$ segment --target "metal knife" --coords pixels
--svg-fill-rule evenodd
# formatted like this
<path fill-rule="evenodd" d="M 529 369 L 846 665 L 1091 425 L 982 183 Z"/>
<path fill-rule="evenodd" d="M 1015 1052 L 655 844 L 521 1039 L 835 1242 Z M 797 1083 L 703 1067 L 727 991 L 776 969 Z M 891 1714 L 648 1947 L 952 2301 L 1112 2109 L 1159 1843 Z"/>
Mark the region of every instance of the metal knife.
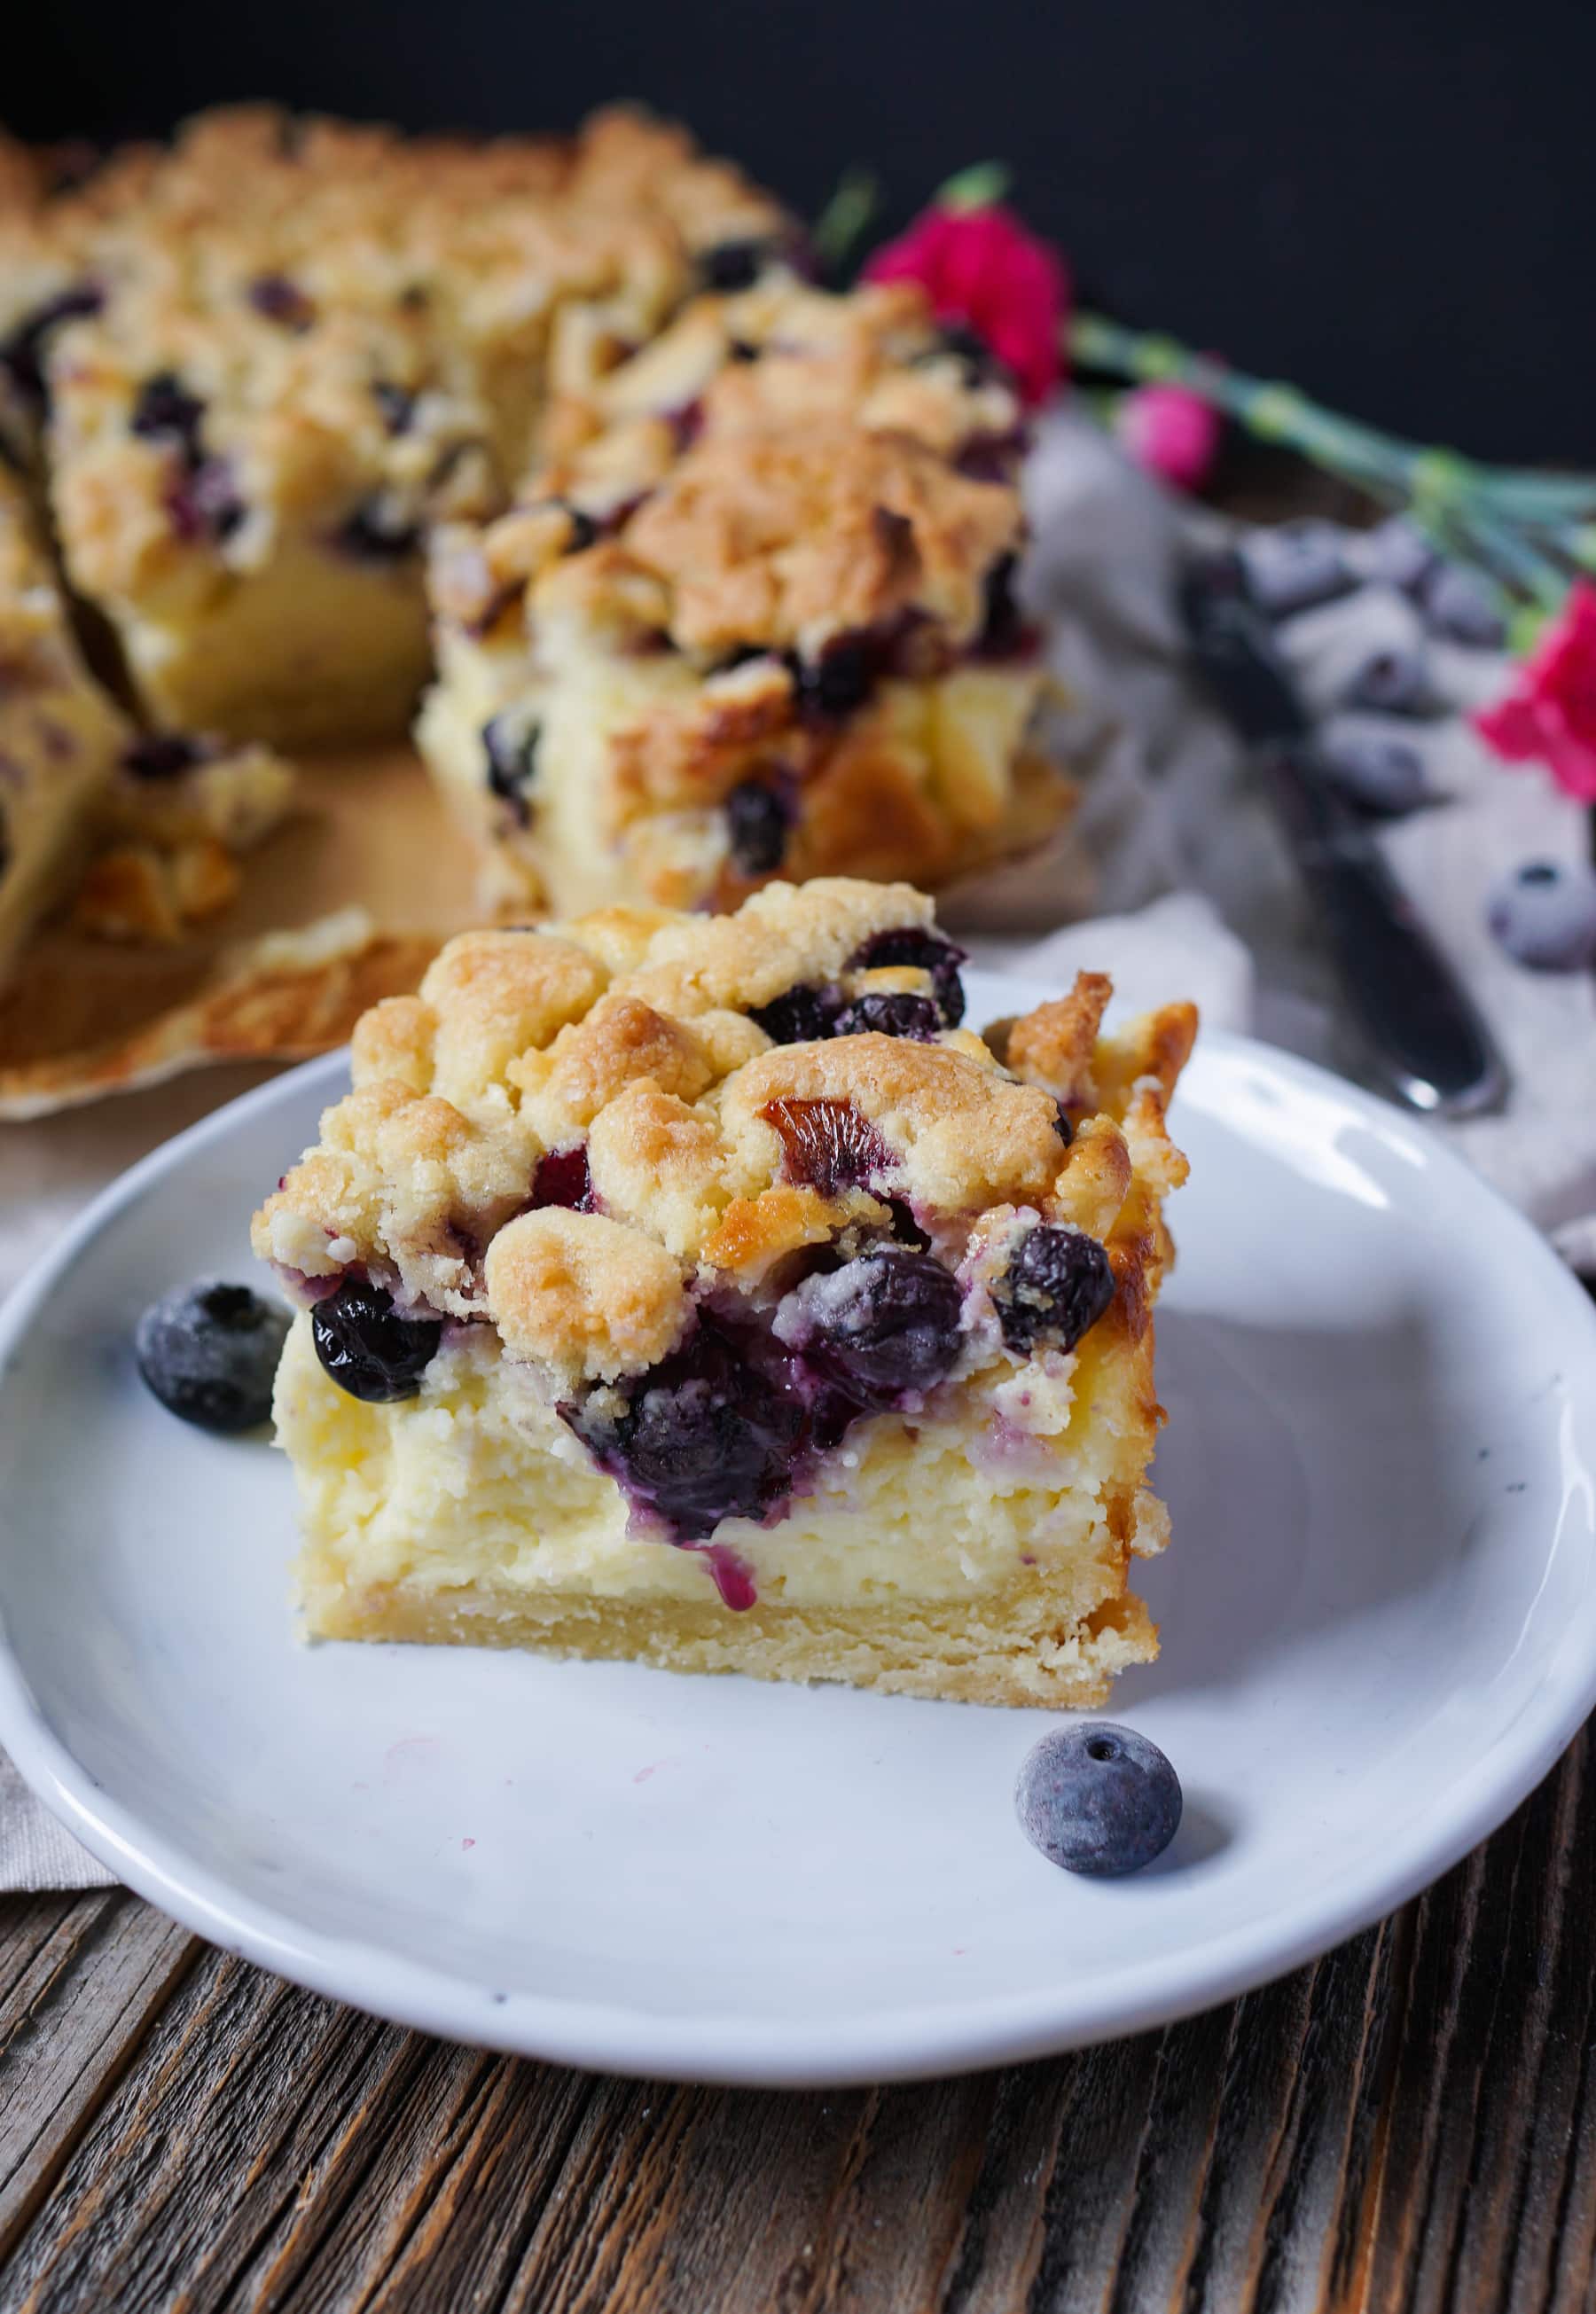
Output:
<path fill-rule="evenodd" d="M 1499 1108 L 1509 1089 L 1506 1068 L 1472 999 L 1424 927 L 1412 902 L 1387 865 L 1367 819 L 1341 795 L 1318 762 L 1309 719 L 1264 614 L 1251 599 L 1239 558 L 1225 551 L 1188 561 L 1178 582 L 1179 609 L 1195 664 L 1221 710 L 1245 740 L 1306 887 L 1369 1068 L 1389 1091 L 1416 1110 L 1455 1118 Z"/>

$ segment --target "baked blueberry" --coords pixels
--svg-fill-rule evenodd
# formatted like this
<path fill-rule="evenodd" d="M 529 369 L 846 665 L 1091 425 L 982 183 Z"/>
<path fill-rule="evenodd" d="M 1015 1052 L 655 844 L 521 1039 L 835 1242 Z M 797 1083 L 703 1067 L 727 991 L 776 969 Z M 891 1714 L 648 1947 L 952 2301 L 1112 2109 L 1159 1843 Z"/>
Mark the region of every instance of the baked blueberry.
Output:
<path fill-rule="evenodd" d="M 197 461 L 200 455 L 199 440 L 205 411 L 204 402 L 188 389 L 175 372 L 168 370 L 151 375 L 140 386 L 129 420 L 129 430 L 144 439 L 169 439 L 179 446 L 187 458 Z"/>
<path fill-rule="evenodd" d="M 245 519 L 247 510 L 235 488 L 229 463 L 221 457 L 190 457 L 167 493 L 166 503 L 175 530 L 185 541 L 221 543 L 233 535 Z"/>
<path fill-rule="evenodd" d="M 783 1144 L 786 1179 L 815 1187 L 824 1197 L 834 1196 L 840 1189 L 864 1185 L 891 1164 L 891 1156 L 876 1126 L 848 1100 L 782 1096 L 765 1104 L 759 1114 L 776 1130 Z"/>
<path fill-rule="evenodd" d="M 420 526 L 414 519 L 398 510 L 378 494 L 362 502 L 346 518 L 334 535 L 338 548 L 359 561 L 373 563 L 400 562 L 416 554 L 420 545 Z"/>
<path fill-rule="evenodd" d="M 385 429 L 391 437 L 399 437 L 406 432 L 412 420 L 418 396 L 412 390 L 390 381 L 377 380 L 371 386 L 372 396 L 382 416 Z"/>
<path fill-rule="evenodd" d="M 119 760 L 122 770 L 138 780 L 157 781 L 178 776 L 207 759 L 208 751 L 203 743 L 189 734 L 174 732 L 147 733 L 124 748 Z"/>
<path fill-rule="evenodd" d="M 1108 1722 L 1086 1721 L 1054 1728 L 1031 1749 L 1019 1771 L 1014 1798 L 1019 1823 L 1027 1837 L 1051 1862 L 1075 1873 L 1099 1877 L 1122 1877 L 1147 1867 L 1170 1844 L 1182 1818 L 1183 1797 L 1178 1778 L 1168 1757 L 1150 1739 L 1132 1729 Z"/>
<path fill-rule="evenodd" d="M 284 274 L 269 274 L 259 277 L 249 286 L 249 303 L 262 317 L 298 332 L 311 326 L 315 318 L 315 307 L 308 296 Z"/>
<path fill-rule="evenodd" d="M 833 1033 L 838 1037 L 873 1032 L 923 1042 L 933 1041 L 943 1025 L 938 1005 L 931 999 L 909 994 L 871 992 L 851 1001 L 837 1017 Z"/>
<path fill-rule="evenodd" d="M 592 1211 L 594 1203 L 590 1169 L 586 1145 L 580 1143 L 569 1148 L 546 1153 L 539 1161 L 533 1179 L 530 1203 L 533 1210 L 554 1206 L 579 1212 Z"/>
<path fill-rule="evenodd" d="M 976 648 L 981 656 L 991 658 L 1010 658 L 1021 649 L 1027 637 L 1025 623 L 1013 589 L 1018 557 L 1012 552 L 1001 556 L 987 573 L 983 585 L 983 620 Z"/>
<path fill-rule="evenodd" d="M 867 702 L 877 676 L 877 657 L 872 639 L 863 633 L 840 635 L 828 643 L 816 658 L 807 661 L 794 654 L 789 657 L 800 711 L 812 720 L 827 721 L 844 719 Z"/>
<path fill-rule="evenodd" d="M 1069 1352 L 1107 1311 L 1115 1291 L 1113 1269 L 1102 1245 L 1081 1231 L 1064 1225 L 1039 1223 L 1026 1232 L 991 1290 L 1004 1341 L 1010 1348 L 1024 1355 L 1039 1344 Z"/>
<path fill-rule="evenodd" d="M 1583 863 L 1540 861 L 1524 864 L 1497 884 L 1487 902 L 1487 921 L 1491 931 L 1507 953 L 1521 965 L 1541 971 L 1579 972 L 1596 967 L 1596 870 Z"/>
<path fill-rule="evenodd" d="M 697 261 L 700 278 L 705 289 L 724 294 L 735 293 L 751 287 L 767 268 L 781 255 L 779 244 L 770 238 L 749 237 L 725 240 L 701 252 Z"/>
<path fill-rule="evenodd" d="M 506 711 L 484 724 L 481 734 L 487 760 L 486 782 L 489 790 L 509 805 L 519 826 L 529 826 L 533 812 L 528 793 L 535 779 L 542 726 Z"/>
<path fill-rule="evenodd" d="M 772 872 L 782 863 L 792 818 L 791 805 L 780 787 L 768 781 L 755 778 L 742 782 L 728 793 L 725 805 L 732 862 L 743 875 L 751 877 Z"/>
<path fill-rule="evenodd" d="M 760 1518 L 792 1485 L 793 1460 L 803 1430 L 803 1410 L 748 1358 L 744 1348 L 705 1314 L 683 1348 L 640 1378 L 616 1407 L 616 1392 L 602 1392 L 560 1409 L 561 1418 L 630 1496 L 665 1522 L 678 1542 L 705 1539 L 727 1517 Z"/>
<path fill-rule="evenodd" d="M 368 1402 L 391 1402 L 418 1395 L 422 1376 L 436 1352 L 442 1334 L 441 1320 L 401 1317 L 395 1310 L 391 1294 L 366 1279 L 348 1278 L 329 1297 L 318 1302 L 312 1310 L 312 1329 L 317 1355 L 329 1375 L 349 1395 Z"/>
<path fill-rule="evenodd" d="M 836 1033 L 836 1022 L 845 1002 L 834 986 L 798 984 L 763 1006 L 751 1007 L 749 1016 L 777 1045 L 827 1039 Z"/>
<path fill-rule="evenodd" d="M 904 967 L 924 970 L 930 976 L 943 1024 L 949 1028 L 957 1027 L 964 1018 L 966 1002 L 959 970 L 966 953 L 941 935 L 916 925 L 887 930 L 869 937 L 848 958 L 848 968 L 857 970 Z"/>
<path fill-rule="evenodd" d="M 143 1312 L 135 1332 L 135 1357 L 141 1379 L 163 1405 L 182 1419 L 216 1432 L 234 1433 L 257 1426 L 269 1419 L 275 1375 L 290 1322 L 287 1311 L 257 1296 L 250 1288 L 212 1278 L 175 1289 Z"/>
<path fill-rule="evenodd" d="M 779 1338 L 866 1408 L 880 1409 L 930 1389 L 950 1371 L 959 1353 L 962 1294 L 957 1279 L 930 1255 L 906 1245 L 884 1242 L 832 1270 L 810 1276 L 779 1304 L 773 1328 Z"/>

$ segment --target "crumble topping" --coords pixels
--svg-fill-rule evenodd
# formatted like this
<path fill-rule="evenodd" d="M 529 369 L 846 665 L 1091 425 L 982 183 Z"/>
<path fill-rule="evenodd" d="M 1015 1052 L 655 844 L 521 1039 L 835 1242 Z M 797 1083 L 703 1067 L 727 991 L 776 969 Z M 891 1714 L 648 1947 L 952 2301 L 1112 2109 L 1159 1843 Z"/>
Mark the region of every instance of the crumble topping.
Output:
<path fill-rule="evenodd" d="M 354 1037 L 355 1091 L 323 1117 L 322 1138 L 255 1216 L 256 1250 L 308 1281 L 368 1276 L 407 1312 L 493 1321 L 509 1355 L 536 1361 L 561 1388 L 625 1381 L 672 1356 L 721 1294 L 763 1308 L 795 1285 L 794 1260 L 857 1259 L 894 1242 L 959 1268 L 992 1347 L 991 1288 L 1021 1228 L 1075 1232 L 1106 1247 L 1129 1324 L 1166 1250 L 1157 1208 L 1185 1170 L 1163 1127 L 1166 1095 L 1195 1029 L 1191 1007 L 1170 1006 L 1109 1041 L 1097 1038 L 1098 983 L 1075 991 L 1073 1042 L 1050 1013 L 1047 1081 L 1023 1082 L 963 1027 L 924 1025 L 959 1013 L 955 949 L 931 926 L 930 904 L 909 888 L 824 880 L 769 887 L 731 918 L 689 921 L 615 910 L 543 932 L 468 933 L 448 945 L 415 998 L 392 999 L 367 1014 Z M 847 1021 L 868 994 L 916 1006 L 908 1031 L 851 1030 Z M 1067 1106 L 1093 1077 L 1121 1090 L 1107 1112 L 1071 1117 Z M 1045 1319 L 1056 1301 L 1052 1269 L 1038 1263 L 1027 1306 Z M 1038 1077 L 1041 1030 L 1010 1032 Z M 754 1015 L 781 1029 L 818 1026 L 818 1033 L 778 1042 Z"/>

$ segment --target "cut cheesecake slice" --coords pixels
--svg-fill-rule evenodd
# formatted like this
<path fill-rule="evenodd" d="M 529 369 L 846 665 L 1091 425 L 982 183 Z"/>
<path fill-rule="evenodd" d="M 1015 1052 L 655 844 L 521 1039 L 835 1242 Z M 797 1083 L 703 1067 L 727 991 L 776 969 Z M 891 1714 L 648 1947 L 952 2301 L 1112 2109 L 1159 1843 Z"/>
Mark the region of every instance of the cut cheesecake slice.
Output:
<path fill-rule="evenodd" d="M 545 450 L 509 510 L 488 524 L 446 523 L 436 531 L 429 570 L 438 676 L 418 724 L 418 742 L 452 808 L 485 851 L 494 898 L 563 914 L 618 902 L 726 909 L 767 881 L 844 874 L 941 884 L 1046 843 L 1072 809 L 1076 790 L 1039 744 L 1046 672 L 1013 589 L 1026 526 L 1016 479 L 1026 440 L 1016 392 L 982 350 L 939 330 L 912 284 L 826 295 L 776 263 L 740 292 L 696 298 L 665 334 L 583 390 L 557 396 L 547 417 Z"/>
<path fill-rule="evenodd" d="M 1117 1669 L 1155 1653 L 1155 1630 L 1126 1584 L 1131 1554 L 1162 1548 L 1167 1521 L 1145 1483 L 1157 1426 L 1151 1307 L 1169 1252 L 1161 1204 L 1185 1173 L 1164 1111 L 1196 1021 L 1177 1004 L 1102 1038 L 1107 981 L 1089 976 L 988 1044 L 961 1026 L 960 958 L 912 888 L 821 879 L 767 888 L 727 918 L 613 909 L 544 932 L 466 934 L 441 953 L 416 997 L 379 1004 L 356 1032 L 353 1092 L 324 1115 L 321 1139 L 255 1216 L 254 1241 L 303 1304 L 282 1361 L 275 1412 L 304 1506 L 301 1600 L 313 1636 L 493 1643 L 1011 1704 L 1098 1704 Z"/>

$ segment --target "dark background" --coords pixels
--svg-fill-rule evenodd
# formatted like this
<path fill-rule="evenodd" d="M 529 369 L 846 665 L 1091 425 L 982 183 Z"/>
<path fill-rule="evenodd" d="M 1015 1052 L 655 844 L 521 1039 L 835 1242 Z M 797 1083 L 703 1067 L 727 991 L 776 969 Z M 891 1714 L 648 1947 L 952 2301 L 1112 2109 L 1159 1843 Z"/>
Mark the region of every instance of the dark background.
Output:
<path fill-rule="evenodd" d="M 1486 455 L 1596 464 L 1596 5 L 1590 0 L 1346 1 L 1309 11 L 1277 0 L 1101 0 L 1092 8 L 1001 0 L 592 0 L 579 7 L 480 0 L 163 0 L 140 10 L 121 0 L 56 0 L 48 17 L 12 0 L 33 53 L 23 61 L 12 40 L 1 103 L 13 129 L 45 136 L 153 132 L 207 102 L 253 95 L 422 126 L 565 127 L 593 103 L 628 93 L 676 114 L 811 215 L 849 161 L 869 161 L 884 181 L 884 229 L 900 222 L 956 167 L 995 155 L 1014 165 L 1018 203 L 1069 249 L 1085 295 L 1128 321 L 1165 328 L 1248 367 L 1288 377 L 1352 414 Z"/>

